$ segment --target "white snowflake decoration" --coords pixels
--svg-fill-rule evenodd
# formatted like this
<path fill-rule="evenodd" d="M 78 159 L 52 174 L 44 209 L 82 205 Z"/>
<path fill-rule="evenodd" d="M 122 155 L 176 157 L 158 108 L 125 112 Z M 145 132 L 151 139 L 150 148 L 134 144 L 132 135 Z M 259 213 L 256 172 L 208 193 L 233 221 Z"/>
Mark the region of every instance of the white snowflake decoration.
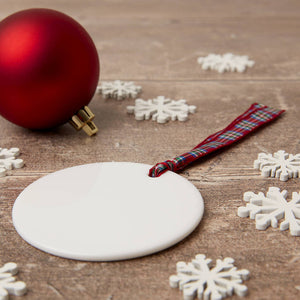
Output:
<path fill-rule="evenodd" d="M 248 56 L 243 56 L 235 55 L 231 53 L 227 53 L 223 55 L 215 54 L 209 54 L 208 56 L 204 57 L 199 57 L 197 61 L 198 61 L 198 63 L 202 65 L 202 69 L 205 70 L 215 70 L 219 72 L 219 73 L 223 73 L 227 71 L 235 72 L 236 71 L 240 73 L 245 72 L 246 68 L 248 67 L 252 67 L 256 63 L 255 62 L 251 60 L 250 61 Z"/>
<path fill-rule="evenodd" d="M 20 168 L 24 166 L 24 163 L 22 159 L 18 159 L 16 158 L 20 153 L 19 149 L 17 148 L 12 148 L 8 149 L 4 148 L 0 148 L 0 177 L 6 176 L 7 170 L 10 170 L 14 168 Z"/>
<path fill-rule="evenodd" d="M 177 268 L 177 275 L 170 276 L 169 280 L 171 288 L 178 288 L 183 291 L 184 300 L 193 300 L 196 296 L 200 299 L 209 300 L 220 300 L 235 293 L 240 296 L 245 296 L 247 292 L 247 287 L 241 283 L 249 277 L 249 271 L 244 269 L 239 271 L 233 264 L 235 259 L 230 258 L 226 258 L 222 260 L 217 259 L 215 267 L 211 267 L 212 260 L 205 257 L 205 255 L 199 254 L 191 262 L 187 264 L 184 262 L 178 262 L 176 266 Z"/>
<path fill-rule="evenodd" d="M 254 161 L 254 168 L 259 169 L 262 171 L 261 173 L 263 177 L 273 177 L 280 178 L 281 181 L 286 181 L 290 178 L 295 178 L 300 177 L 300 154 L 293 155 L 287 153 L 283 150 L 279 150 L 273 154 L 258 153 L 258 159 Z"/>
<path fill-rule="evenodd" d="M 121 100 L 127 98 L 135 98 L 142 90 L 141 86 L 138 86 L 133 83 L 135 82 L 127 82 L 118 80 L 114 80 L 116 81 L 102 82 L 97 88 L 97 92 L 101 93 L 104 98 L 104 99 L 111 98 L 116 98 L 117 100 Z"/>
<path fill-rule="evenodd" d="M 156 121 L 159 123 L 165 123 L 169 120 L 175 121 L 177 119 L 180 121 L 186 121 L 189 113 L 194 113 L 196 110 L 196 106 L 192 105 L 187 105 L 185 100 L 177 100 L 177 101 L 166 98 L 163 96 L 159 96 L 156 98 L 147 100 L 140 99 L 136 99 L 135 106 L 127 106 L 127 112 L 135 115 L 135 120 L 144 120 L 144 119 L 148 120 L 152 115 L 152 120 Z"/>
<path fill-rule="evenodd" d="M 9 294 L 13 295 L 20 296 L 24 295 L 27 291 L 26 285 L 24 282 L 20 281 L 16 281 L 15 282 L 16 278 L 12 277 L 18 273 L 18 269 L 17 264 L 10 262 L 11 263 L 7 263 L 1 268 L 0 269 L 0 300 L 8 300 L 9 298 Z"/>
<path fill-rule="evenodd" d="M 260 230 L 266 230 L 270 225 L 274 228 L 278 228 L 278 220 L 285 219 L 280 225 L 280 230 L 287 230 L 289 227 L 291 235 L 296 236 L 300 236 L 300 193 L 294 192 L 292 194 L 292 200 L 288 202 L 286 199 L 287 197 L 287 191 L 283 190 L 281 193 L 279 188 L 275 187 L 270 187 L 265 197 L 261 191 L 257 194 L 250 192 L 246 192 L 243 199 L 247 202 L 246 207 L 238 207 L 238 216 L 242 217 L 246 217 L 250 216 L 251 219 L 255 219 L 256 223 L 256 228 Z"/>

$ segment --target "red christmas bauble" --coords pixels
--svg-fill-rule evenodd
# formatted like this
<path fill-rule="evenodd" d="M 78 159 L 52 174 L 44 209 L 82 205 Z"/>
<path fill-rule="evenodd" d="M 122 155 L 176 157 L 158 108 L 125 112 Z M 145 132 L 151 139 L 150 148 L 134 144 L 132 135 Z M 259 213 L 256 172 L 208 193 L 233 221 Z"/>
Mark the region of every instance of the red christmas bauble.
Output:
<path fill-rule="evenodd" d="M 83 27 L 70 17 L 60 12 L 48 9 L 29 9 L 12 14 L 0 22 L 0 114 L 9 121 L 24 127 L 34 129 L 44 129 L 54 127 L 63 123 L 70 119 L 77 111 L 90 102 L 96 89 L 99 78 L 99 61 L 96 48 L 91 38 Z"/>

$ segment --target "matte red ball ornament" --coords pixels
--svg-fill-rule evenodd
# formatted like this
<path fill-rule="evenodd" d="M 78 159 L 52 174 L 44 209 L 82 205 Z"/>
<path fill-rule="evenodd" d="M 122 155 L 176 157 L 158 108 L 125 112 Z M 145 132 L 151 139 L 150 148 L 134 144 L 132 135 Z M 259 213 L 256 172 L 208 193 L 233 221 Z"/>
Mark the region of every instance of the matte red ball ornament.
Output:
<path fill-rule="evenodd" d="M 80 24 L 70 17 L 60 12 L 48 9 L 29 9 L 12 14 L 0 22 L 0 114 L 8 120 L 22 127 L 33 129 L 46 129 L 60 125 L 71 119 L 71 123 L 78 129 L 83 127 L 88 134 L 92 135 L 97 129 L 91 120 L 95 117 L 86 106 L 91 101 L 97 86 L 99 78 L 99 61 L 96 48 L 90 36 Z"/>

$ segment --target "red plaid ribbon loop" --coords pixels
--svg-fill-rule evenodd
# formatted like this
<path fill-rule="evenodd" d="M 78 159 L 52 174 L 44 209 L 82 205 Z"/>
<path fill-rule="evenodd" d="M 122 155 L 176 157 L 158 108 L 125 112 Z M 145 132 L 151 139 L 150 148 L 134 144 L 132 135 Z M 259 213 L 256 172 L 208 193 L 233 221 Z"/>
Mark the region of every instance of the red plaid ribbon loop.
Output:
<path fill-rule="evenodd" d="M 176 172 L 182 169 L 199 158 L 219 149 L 229 145 L 239 140 L 259 127 L 273 120 L 285 111 L 283 110 L 277 110 L 261 104 L 255 103 L 250 106 L 250 108 L 237 118 L 225 128 L 208 137 L 189 152 L 183 154 L 171 160 L 168 160 L 157 164 L 149 170 L 149 177 L 159 177 L 168 170 Z"/>

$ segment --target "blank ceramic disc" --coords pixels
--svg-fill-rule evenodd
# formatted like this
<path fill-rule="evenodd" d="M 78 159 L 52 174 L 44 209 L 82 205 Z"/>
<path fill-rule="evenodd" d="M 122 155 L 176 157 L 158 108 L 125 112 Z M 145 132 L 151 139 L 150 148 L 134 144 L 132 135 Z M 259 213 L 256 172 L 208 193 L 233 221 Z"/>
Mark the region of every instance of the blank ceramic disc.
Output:
<path fill-rule="evenodd" d="M 109 261 L 133 258 L 153 253 L 164 249 L 180 241 L 193 231 L 200 221 L 204 210 L 203 201 L 200 193 L 188 180 L 172 172 L 168 172 L 157 178 L 151 178 L 147 175 L 150 165 L 121 162 L 99 163 L 78 166 L 58 171 L 39 179 L 27 187 L 18 197 L 15 202 L 12 213 L 14 226 L 23 239 L 39 249 L 58 256 L 72 259 L 96 261 Z"/>

